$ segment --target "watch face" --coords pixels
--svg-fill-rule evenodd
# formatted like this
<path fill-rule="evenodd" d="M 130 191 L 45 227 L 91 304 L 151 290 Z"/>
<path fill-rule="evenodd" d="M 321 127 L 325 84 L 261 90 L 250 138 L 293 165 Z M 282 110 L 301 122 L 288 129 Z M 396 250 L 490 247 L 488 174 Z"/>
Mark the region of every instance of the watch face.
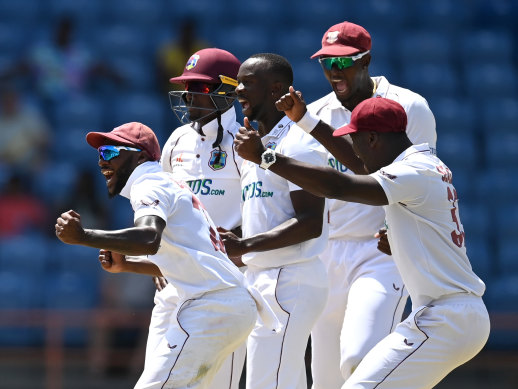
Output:
<path fill-rule="evenodd" d="M 266 163 L 269 163 L 274 161 L 274 157 L 273 155 L 268 153 L 264 155 L 264 159 Z"/>

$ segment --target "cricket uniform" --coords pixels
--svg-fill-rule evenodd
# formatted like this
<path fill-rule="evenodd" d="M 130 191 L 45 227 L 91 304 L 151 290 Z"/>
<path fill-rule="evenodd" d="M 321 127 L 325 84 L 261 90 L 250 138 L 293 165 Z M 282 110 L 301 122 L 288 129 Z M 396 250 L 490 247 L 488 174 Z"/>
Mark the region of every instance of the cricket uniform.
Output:
<path fill-rule="evenodd" d="M 282 325 L 282 329 L 276 332 L 259 318 L 255 327 L 248 339 L 247 348 L 247 389 L 282 389 L 307 388 L 306 380 L 304 356 L 310 331 L 316 319 L 323 309 L 327 295 L 327 279 L 324 267 L 318 256 L 326 245 L 328 233 L 327 222 L 324 217 L 322 235 L 319 237 L 286 247 L 263 252 L 253 252 L 242 256 L 242 260 L 248 267 L 245 275 L 249 284 L 260 292 Z M 242 168 L 241 193 L 242 199 L 243 237 L 247 238 L 273 229 L 295 216 L 289 192 L 300 190 L 299 187 L 270 171 L 261 169 L 257 164 L 245 160 Z M 265 147 L 273 148 L 278 152 L 304 162 L 320 166 L 326 166 L 326 153 L 324 148 L 285 116 L 262 140 Z"/>
<path fill-rule="evenodd" d="M 159 267 L 163 275 L 176 291 L 177 297 L 170 306 L 165 306 L 169 313 L 166 327 L 159 341 L 148 347 L 145 368 L 135 388 L 209 388 L 214 375 L 227 356 L 246 339 L 256 320 L 257 310 L 255 302 L 244 286 L 244 276 L 227 257 L 215 226 L 197 197 L 185 185 L 174 180 L 170 173 L 163 172 L 158 162 L 146 162 L 136 167 L 120 194 L 130 199 L 136 220 L 144 216 L 158 216 L 166 222 L 158 252 L 147 257 Z"/>
<path fill-rule="evenodd" d="M 312 346 L 312 372 L 314 389 L 338 389 L 350 375 L 366 353 L 380 340 L 390 333 L 401 320 L 408 292 L 391 257 L 376 249 L 378 241 L 373 235 L 384 225 L 384 208 L 337 200 L 330 200 L 329 218 L 330 228 L 328 245 L 321 258 L 326 267 L 329 278 L 329 295 L 327 305 L 311 332 Z M 382 97 L 394 100 L 401 104 L 406 112 L 408 120 L 406 132 L 413 144 L 426 142 L 434 149 L 436 144 L 435 120 L 425 99 L 412 91 L 390 84 L 385 77 L 372 77 L 377 87 L 373 97 Z M 308 110 L 336 129 L 350 123 L 351 113 L 342 104 L 332 92 L 308 106 Z M 328 165 L 345 174 L 354 174 L 329 153 Z"/>
<path fill-rule="evenodd" d="M 163 171 L 172 173 L 175 179 L 186 182 L 195 195 L 200 199 L 216 226 L 221 226 L 229 230 L 233 229 L 241 225 L 240 198 L 240 168 L 242 161 L 233 148 L 234 137 L 240 126 L 236 121 L 236 114 L 233 107 L 221 115 L 221 122 L 224 132 L 219 149 L 212 146 L 217 136 L 218 130 L 218 124 L 216 118 L 201 128 L 203 136 L 190 124 L 182 126 L 173 131 L 162 150 L 161 163 Z M 167 326 L 170 308 L 178 298 L 177 293 L 172 285 L 168 284 L 163 290 L 155 292 L 155 306 L 153 310 L 148 339 L 147 348 L 153 348 L 155 343 L 160 340 L 162 334 Z M 216 389 L 238 389 L 246 354 L 246 345 L 242 344 L 225 361 L 216 374 L 211 386 Z"/>
<path fill-rule="evenodd" d="M 372 174 L 385 191 L 389 204 L 385 206 L 388 235 L 394 260 L 409 291 L 412 302 L 412 311 L 408 318 L 398 325 L 395 330 L 381 341 L 368 353 L 342 388 L 417 389 L 432 388 L 453 369 L 469 360 L 481 350 L 488 338 L 490 325 L 487 311 L 481 297 L 485 289 L 484 283 L 473 273 L 466 251 L 463 227 L 459 215 L 457 194 L 453 185 L 451 172 L 430 150 L 426 143 L 409 147 L 391 164 Z"/>

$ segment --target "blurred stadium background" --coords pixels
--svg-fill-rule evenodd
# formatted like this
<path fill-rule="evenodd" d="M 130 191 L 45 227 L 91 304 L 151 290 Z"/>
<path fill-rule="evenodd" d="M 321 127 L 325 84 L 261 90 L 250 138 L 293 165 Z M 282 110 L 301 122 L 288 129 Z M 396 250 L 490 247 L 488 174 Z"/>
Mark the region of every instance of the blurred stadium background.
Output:
<path fill-rule="evenodd" d="M 460 200 L 460 213 L 466 234 L 467 250 L 474 269 L 488 285 L 485 299 L 492 317 L 493 330 L 487 346 L 479 356 L 450 375 L 438 388 L 518 388 L 518 259 L 513 241 L 518 233 L 518 180 L 512 175 L 518 164 L 518 23 L 518 2 L 513 0 L 366 0 L 360 1 L 314 0 L 247 1 L 235 0 L 0 0 L 0 85 L 4 97 L 0 121 L 0 389 L 27 388 L 129 388 L 136 382 L 143 363 L 144 345 L 154 289 L 150 278 L 103 274 L 96 260 L 97 250 L 61 244 L 53 234 L 55 217 L 72 207 L 81 213 L 86 227 L 120 228 L 132 223 L 131 210 L 125 199 L 106 199 L 103 177 L 97 171 L 95 151 L 87 146 L 84 137 L 89 130 L 108 130 L 127 121 L 142 121 L 154 129 L 162 143 L 178 123 L 169 108 L 166 79 L 179 74 L 166 74 L 164 59 L 178 48 L 181 27 L 187 19 L 193 22 L 192 46 L 218 47 L 229 50 L 242 60 L 257 52 L 276 52 L 291 60 L 295 74 L 295 85 L 310 102 L 330 91 L 317 61 L 308 59 L 320 46 L 322 34 L 333 24 L 347 20 L 363 25 L 373 36 L 371 75 L 385 75 L 391 83 L 417 91 L 427 99 L 437 121 L 438 154 L 451 169 Z M 17 97 L 22 119 L 34 114 L 37 131 L 27 130 L 28 144 L 10 146 L 16 120 L 9 117 L 9 101 Z M 56 50 L 55 32 L 62 21 L 67 20 L 74 55 Z"/>

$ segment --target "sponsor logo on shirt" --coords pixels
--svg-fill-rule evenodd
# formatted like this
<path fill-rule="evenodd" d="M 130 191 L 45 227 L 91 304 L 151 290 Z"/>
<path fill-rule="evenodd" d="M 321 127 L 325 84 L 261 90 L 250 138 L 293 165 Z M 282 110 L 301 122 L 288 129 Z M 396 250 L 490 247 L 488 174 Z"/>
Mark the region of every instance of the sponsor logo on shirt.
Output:
<path fill-rule="evenodd" d="M 212 179 L 198 179 L 186 181 L 190 188 L 192 192 L 196 195 L 212 195 L 221 196 L 225 194 L 225 189 L 212 188 L 212 183 L 213 183 Z"/>
<path fill-rule="evenodd" d="M 265 147 L 270 149 L 275 150 L 275 149 L 277 145 L 275 142 L 268 142 L 265 146 Z"/>
<path fill-rule="evenodd" d="M 394 175 L 388 173 L 383 170 L 380 170 L 380 174 L 390 179 L 390 180 L 394 180 L 398 177 Z"/>
<path fill-rule="evenodd" d="M 245 201 L 254 198 L 258 198 L 273 197 L 274 193 L 273 192 L 265 191 L 262 190 L 262 181 L 258 181 L 247 185 L 243 187 L 242 192 L 242 200 Z"/>
<path fill-rule="evenodd" d="M 160 202 L 158 199 L 150 203 L 148 203 L 143 200 L 141 200 L 141 204 L 145 206 L 150 206 L 155 208 Z"/>
<path fill-rule="evenodd" d="M 347 171 L 348 169 L 347 167 L 340 162 L 335 158 L 329 158 L 328 161 L 329 166 L 343 173 Z"/>
<path fill-rule="evenodd" d="M 214 170 L 219 170 L 225 167 L 226 165 L 227 156 L 227 152 L 217 149 L 215 149 L 211 151 L 211 155 L 208 163 L 210 168 Z"/>

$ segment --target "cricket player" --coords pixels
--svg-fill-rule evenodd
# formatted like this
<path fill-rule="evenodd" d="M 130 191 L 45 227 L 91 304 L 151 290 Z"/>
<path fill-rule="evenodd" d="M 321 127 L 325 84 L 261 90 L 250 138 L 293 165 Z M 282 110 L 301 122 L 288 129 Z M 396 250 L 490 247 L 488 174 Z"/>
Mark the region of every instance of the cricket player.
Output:
<path fill-rule="evenodd" d="M 99 167 L 106 180 L 110 197 L 120 194 L 130 200 L 134 213 L 135 227 L 114 231 L 84 229 L 81 225 L 80 215 L 73 210 L 63 213 L 56 223 L 56 235 L 65 243 L 101 248 L 99 259 L 104 269 L 113 272 L 131 272 L 165 278 L 175 289 L 178 297 L 170 314 L 167 328 L 153 348 L 148 346 L 144 370 L 135 388 L 211 388 L 211 381 L 226 357 L 247 338 L 257 318 L 256 303 L 243 285 L 243 275 L 228 258 L 215 226 L 202 204 L 187 186 L 175 180 L 170 173 L 163 172 L 159 164 L 160 148 L 155 135 L 150 128 L 140 123 L 134 122 L 121 125 L 110 132 L 89 132 L 86 141 L 99 152 Z M 147 255 L 147 259 L 128 257 Z"/>
<path fill-rule="evenodd" d="M 207 48 L 195 52 L 187 61 L 182 74 L 170 79 L 171 83 L 183 85 L 183 91 L 171 91 L 169 95 L 171 108 L 179 120 L 184 125 L 174 130 L 162 149 L 161 164 L 163 170 L 171 173 L 175 179 L 186 182 L 195 195 L 199 197 L 215 224 L 241 235 L 240 184 L 240 168 L 242 161 L 233 148 L 234 137 L 240 126 L 236 121 L 235 98 L 236 77 L 241 63 L 232 53 L 218 48 Z M 151 326 L 153 329 L 148 337 L 148 347 L 152 347 L 167 325 L 168 311 L 174 304 L 177 293 L 171 284 L 156 292 Z M 242 344 L 225 361 L 217 373 L 212 384 L 213 388 L 238 389 L 246 354 L 246 345 Z"/>
<path fill-rule="evenodd" d="M 347 134 L 351 137 L 353 150 L 363 162 L 369 175 L 350 175 L 341 173 L 330 167 L 316 167 L 277 154 L 270 170 L 317 195 L 372 205 L 385 206 L 388 238 L 395 262 L 412 299 L 412 311 L 408 317 L 370 350 L 344 384 L 341 389 L 427 389 L 433 387 L 455 368 L 471 359 L 482 349 L 488 338 L 490 326 L 488 313 L 481 297 L 486 289 L 483 281 L 473 272 L 466 253 L 464 233 L 458 210 L 458 198 L 452 182 L 452 172 L 433 153 L 428 144 L 413 145 L 406 134 L 407 118 L 404 108 L 397 102 L 384 98 L 368 98 L 354 108 L 349 124 L 334 131 L 337 150 Z M 236 138 L 236 148 L 241 156 L 258 164 L 266 151 L 259 137 L 251 128 L 242 128 Z M 277 107 L 299 124 L 307 109 L 300 95 L 291 87 L 290 92 L 277 102 Z M 331 130 L 327 124 L 317 120 L 318 131 Z M 313 125 L 301 122 L 307 132 L 317 131 Z M 328 148 L 333 139 L 323 145 Z"/>
<path fill-rule="evenodd" d="M 267 170 L 268 166 L 275 161 L 266 155 L 260 166 L 250 162 L 244 162 L 241 171 L 242 228 L 244 237 L 240 238 L 229 232 L 222 232 L 221 235 L 231 259 L 242 257 L 242 262 L 248 266 L 245 275 L 248 283 L 258 290 L 273 309 L 277 318 L 283 325 L 281 332 L 274 332 L 260 318 L 247 342 L 247 366 L 246 389 L 284 389 L 303 388 L 307 387 L 304 356 L 311 328 L 324 306 L 327 295 L 327 276 L 318 255 L 324 248 L 327 240 L 327 222 L 324 217 L 326 202 L 324 198 L 315 196 Z M 275 108 L 275 102 L 286 92 L 293 81 L 292 67 L 286 59 L 276 54 L 265 53 L 251 56 L 240 67 L 237 78 L 238 84 L 236 91 L 247 126 L 250 120 L 256 121 L 261 142 L 269 151 L 277 150 L 298 159 L 322 166 L 326 165 L 326 153 L 322 146 L 298 127 L 287 117 Z"/>
<path fill-rule="evenodd" d="M 332 199 L 330 203 L 329 216 L 330 228 L 328 245 L 320 257 L 326 267 L 329 279 L 329 295 L 326 307 L 311 332 L 313 389 L 338 389 L 352 373 L 369 350 L 379 341 L 391 332 L 401 320 L 408 293 L 394 262 L 391 256 L 379 250 L 376 234 L 384 225 L 384 211 L 382 207 Z M 321 48 L 311 56 L 320 62 L 324 75 L 332 89 L 330 93 L 307 106 L 309 112 L 335 128 L 349 124 L 354 106 L 371 97 L 385 97 L 396 101 L 404 107 L 408 119 L 406 129 L 407 136 L 414 143 L 428 143 L 433 153 L 436 146 L 435 119 L 425 99 L 412 91 L 393 85 L 383 76 L 372 77 L 368 74 L 371 57 L 371 36 L 363 27 L 348 21 L 331 26 L 323 35 Z M 343 145 L 342 154 L 349 150 L 348 159 L 342 163 L 332 153 L 328 153 L 328 166 L 346 174 L 366 174 L 363 164 L 355 155 L 349 145 Z"/>

